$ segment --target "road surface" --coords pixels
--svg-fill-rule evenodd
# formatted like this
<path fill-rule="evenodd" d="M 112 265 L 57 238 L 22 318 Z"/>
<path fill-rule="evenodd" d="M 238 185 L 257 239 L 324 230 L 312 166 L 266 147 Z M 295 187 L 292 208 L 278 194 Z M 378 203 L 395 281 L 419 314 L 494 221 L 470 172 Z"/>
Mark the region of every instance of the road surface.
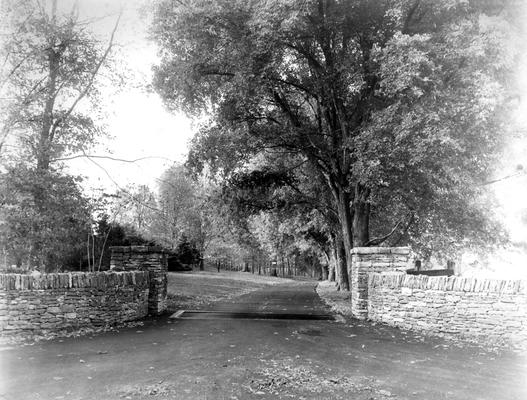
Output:
<path fill-rule="evenodd" d="M 228 302 L 218 303 L 210 310 L 216 313 L 193 314 L 185 313 L 178 319 L 164 317 L 146 321 L 140 326 L 98 335 L 43 342 L 30 346 L 0 350 L 0 399 L 18 400 L 49 399 L 351 399 L 357 400 L 388 399 L 511 399 L 527 399 L 527 357 L 511 354 L 496 355 L 476 347 L 456 347 L 448 342 L 405 333 L 396 329 L 353 321 L 327 321 L 329 311 L 317 296 L 314 283 L 299 282 L 261 289 Z M 268 318 L 272 313 L 280 315 L 275 319 Z"/>

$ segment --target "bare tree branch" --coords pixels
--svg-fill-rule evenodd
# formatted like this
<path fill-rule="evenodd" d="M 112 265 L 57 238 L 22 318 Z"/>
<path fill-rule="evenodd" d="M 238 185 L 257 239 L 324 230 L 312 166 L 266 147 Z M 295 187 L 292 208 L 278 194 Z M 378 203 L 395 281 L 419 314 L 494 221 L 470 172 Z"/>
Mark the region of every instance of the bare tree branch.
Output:
<path fill-rule="evenodd" d="M 33 12 L 31 12 L 19 26 L 17 30 L 13 35 L 14 37 L 18 37 L 27 21 L 33 16 Z M 2 66 L 0 70 L 4 68 L 7 63 L 12 52 L 11 50 L 10 50 L 6 52 Z M 4 86 L 3 85 L 9 76 L 11 76 L 22 63 L 21 61 L 16 67 L 14 67 L 8 75 L 7 78 L 0 83 L 0 88 Z M 21 60 L 25 62 L 25 59 Z"/>
<path fill-rule="evenodd" d="M 173 162 L 175 162 L 175 160 L 160 156 L 150 156 L 142 157 L 135 159 L 125 159 L 117 158 L 109 156 L 91 155 L 85 153 L 77 155 L 68 157 L 57 158 L 50 160 L 51 162 L 64 161 L 76 159 L 81 158 L 85 158 L 106 159 L 114 161 L 130 163 L 134 163 L 140 161 L 148 159 L 161 159 Z"/>
<path fill-rule="evenodd" d="M 89 81 L 85 87 L 77 97 L 69 108 L 64 115 L 59 118 L 53 123 L 52 132 L 54 132 L 60 124 L 66 121 L 74 110 L 77 105 L 86 95 L 92 86 L 96 76 L 100 68 L 104 62 L 107 58 L 113 46 L 114 37 L 116 32 L 119 25 L 120 19 L 122 15 L 122 8 L 118 16 L 110 37 L 109 43 L 103 55 L 97 64 L 90 77 Z"/>
<path fill-rule="evenodd" d="M 103 171 L 110 180 L 117 188 L 128 196 L 132 201 L 145 207 L 155 212 L 160 214 L 161 218 L 165 219 L 163 215 L 163 211 L 158 209 L 138 200 L 135 196 L 125 189 L 118 184 L 106 169 L 86 154 L 87 159 L 91 161 L 95 165 Z"/>
<path fill-rule="evenodd" d="M 366 247 L 369 246 L 376 246 L 382 243 L 392 236 L 395 233 L 397 229 L 404 220 L 404 218 L 400 219 L 389 233 L 381 237 L 375 238 L 368 241 L 365 245 Z M 413 218 L 413 214 L 410 215 L 412 215 L 410 220 L 414 219 Z"/>
<path fill-rule="evenodd" d="M 408 222 L 405 227 L 401 232 L 399 238 L 393 243 L 392 244 L 393 246 L 397 246 L 400 242 L 404 236 L 408 231 L 412 224 L 414 223 L 415 219 L 415 215 L 412 211 L 411 213 L 411 216 Z"/>
<path fill-rule="evenodd" d="M 503 181 L 508 179 L 527 175 L 527 172 L 522 170 L 521 171 L 499 178 L 486 182 L 483 183 L 479 186 L 486 186 Z"/>

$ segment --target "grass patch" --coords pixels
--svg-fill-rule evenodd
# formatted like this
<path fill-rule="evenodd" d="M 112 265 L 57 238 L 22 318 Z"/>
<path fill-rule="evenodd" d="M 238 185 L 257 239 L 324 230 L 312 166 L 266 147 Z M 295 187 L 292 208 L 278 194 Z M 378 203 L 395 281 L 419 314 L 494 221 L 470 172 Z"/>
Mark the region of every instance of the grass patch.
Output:
<path fill-rule="evenodd" d="M 288 279 L 251 274 L 242 272 L 220 272 L 198 271 L 200 272 L 182 273 L 168 272 L 168 289 L 167 301 L 169 310 L 174 311 L 180 309 L 201 309 L 215 302 L 223 300 L 228 300 L 243 295 L 270 285 L 277 285 L 294 282 Z"/>

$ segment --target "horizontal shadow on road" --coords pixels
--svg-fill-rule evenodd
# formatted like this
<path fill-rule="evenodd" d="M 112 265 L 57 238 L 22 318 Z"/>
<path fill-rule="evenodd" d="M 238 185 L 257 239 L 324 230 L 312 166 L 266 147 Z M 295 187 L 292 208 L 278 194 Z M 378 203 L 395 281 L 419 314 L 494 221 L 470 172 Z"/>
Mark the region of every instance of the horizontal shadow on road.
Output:
<path fill-rule="evenodd" d="M 283 320 L 324 320 L 333 321 L 334 317 L 329 314 L 319 314 L 297 313 L 274 313 L 252 312 L 236 312 L 214 311 L 205 311 L 181 310 L 172 315 L 170 318 L 179 319 L 228 319 L 238 319 Z"/>

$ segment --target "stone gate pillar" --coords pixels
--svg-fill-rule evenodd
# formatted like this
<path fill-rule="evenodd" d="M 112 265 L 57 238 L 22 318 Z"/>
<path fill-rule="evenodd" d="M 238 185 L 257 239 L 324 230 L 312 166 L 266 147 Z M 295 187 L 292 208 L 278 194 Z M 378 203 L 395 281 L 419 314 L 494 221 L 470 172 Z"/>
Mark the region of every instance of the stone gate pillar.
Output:
<path fill-rule="evenodd" d="M 113 270 L 122 270 L 126 271 L 133 270 L 149 271 L 149 289 L 148 310 L 149 314 L 157 315 L 162 313 L 166 310 L 167 306 L 166 300 L 167 296 L 167 255 L 160 247 L 154 246 L 110 246 L 111 254 L 110 268 Z"/>
<path fill-rule="evenodd" d="M 352 313 L 354 317 L 361 319 L 366 319 L 368 312 L 368 273 L 391 271 L 401 267 L 406 267 L 409 261 L 410 247 L 356 247 L 352 249 L 352 269 L 350 274 Z"/>

